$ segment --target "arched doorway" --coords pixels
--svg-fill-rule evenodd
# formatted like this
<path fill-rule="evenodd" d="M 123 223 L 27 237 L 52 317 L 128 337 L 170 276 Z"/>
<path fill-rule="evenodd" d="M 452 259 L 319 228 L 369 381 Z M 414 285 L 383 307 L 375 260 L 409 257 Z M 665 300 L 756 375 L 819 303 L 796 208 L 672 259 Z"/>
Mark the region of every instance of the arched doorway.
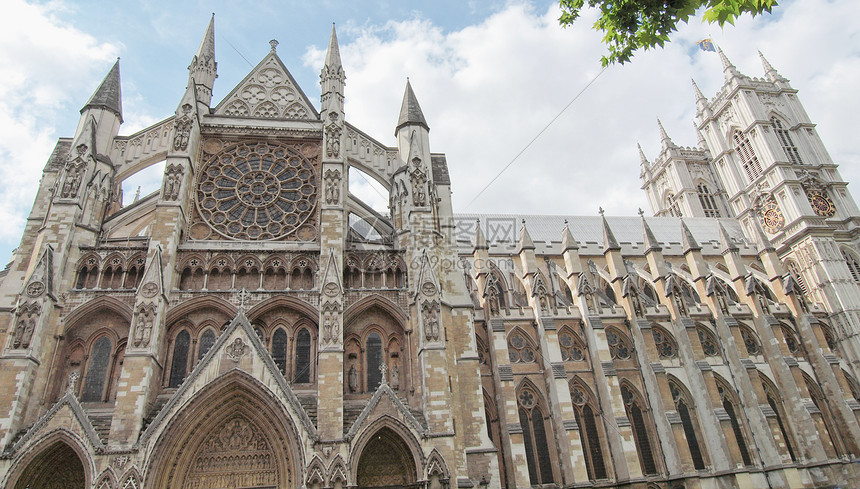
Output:
<path fill-rule="evenodd" d="M 363 449 L 358 463 L 357 474 L 357 484 L 360 489 L 375 488 L 405 488 L 418 487 L 416 473 L 416 466 L 411 452 L 405 441 L 389 427 L 383 427 L 372 436 Z"/>
<path fill-rule="evenodd" d="M 17 481 L 14 487 L 16 489 L 84 489 L 86 485 L 86 475 L 84 467 L 77 453 L 68 444 L 61 442 L 56 442 L 30 461 Z"/>
<path fill-rule="evenodd" d="M 227 375 L 208 388 L 170 423 L 170 428 L 160 436 L 150 467 L 153 475 L 143 487 L 155 489 L 179 489 L 210 488 L 229 489 L 296 488 L 297 467 L 304 463 L 296 459 L 300 449 L 296 444 L 298 436 L 285 411 L 277 408 L 265 394 L 256 380 L 244 373 L 234 372 Z"/>

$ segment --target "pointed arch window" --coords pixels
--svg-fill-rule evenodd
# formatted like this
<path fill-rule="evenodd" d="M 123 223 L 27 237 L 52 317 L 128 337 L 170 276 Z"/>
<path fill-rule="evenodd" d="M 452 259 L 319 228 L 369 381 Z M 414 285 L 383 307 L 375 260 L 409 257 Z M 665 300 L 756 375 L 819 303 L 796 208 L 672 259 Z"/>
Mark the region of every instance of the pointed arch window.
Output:
<path fill-rule="evenodd" d="M 737 403 L 734 397 L 734 393 L 726 385 L 718 384 L 717 388 L 722 401 L 722 406 L 728 415 L 731 427 L 737 443 L 744 465 L 752 465 L 752 461 L 749 452 L 743 429 L 737 415 L 738 410 L 736 408 Z"/>
<path fill-rule="evenodd" d="M 701 344 L 703 352 L 706 356 L 713 357 L 720 355 L 719 343 L 715 335 L 709 330 L 702 326 L 697 326 L 697 334 Z"/>
<path fill-rule="evenodd" d="M 749 355 L 761 355 L 761 349 L 760 344 L 755 334 L 752 330 L 745 326 L 740 326 L 740 333 L 746 349 Z"/>
<path fill-rule="evenodd" d="M 301 328 L 296 336 L 295 355 L 295 371 L 294 382 L 299 383 L 310 383 L 311 351 L 311 339 L 310 334 L 307 328 Z"/>
<path fill-rule="evenodd" d="M 800 348 L 800 344 L 796 334 L 793 329 L 786 325 L 782 323 L 781 329 L 786 345 L 788 349 L 793 355 L 802 357 L 803 353 Z"/>
<path fill-rule="evenodd" d="M 831 351 L 836 352 L 838 351 L 838 344 L 833 330 L 829 324 L 819 321 L 820 328 L 823 336 L 828 347 Z"/>
<path fill-rule="evenodd" d="M 654 475 L 658 473 L 651 442 L 645 420 L 645 416 L 641 407 L 638 397 L 628 386 L 624 385 L 621 389 L 622 396 L 629 421 L 631 424 L 638 455 L 643 473 L 647 475 Z"/>
<path fill-rule="evenodd" d="M 531 485 L 550 484 L 554 482 L 553 465 L 548 444 L 549 438 L 543 412 L 537 400 L 537 393 L 530 389 L 522 389 L 518 395 L 520 424 L 522 428 Z"/>
<path fill-rule="evenodd" d="M 682 217 L 682 215 L 679 204 L 678 199 L 674 194 L 670 193 L 666 195 L 665 201 L 666 209 L 670 216 L 675 217 Z"/>
<path fill-rule="evenodd" d="M 283 375 L 286 375 L 287 367 L 287 334 L 284 329 L 279 327 L 274 331 L 272 338 L 271 348 L 273 360 Z"/>
<path fill-rule="evenodd" d="M 185 378 L 187 371 L 190 343 L 190 335 L 187 330 L 182 329 L 176 336 L 174 342 L 174 346 L 168 387 L 177 387 L 181 385 Z"/>
<path fill-rule="evenodd" d="M 802 160 L 797 147 L 796 147 L 791 138 L 789 131 L 783 127 L 782 122 L 777 117 L 773 116 L 770 120 L 773 126 L 774 130 L 785 153 L 788 158 L 790 163 L 799 165 L 803 164 Z"/>
<path fill-rule="evenodd" d="M 678 351 L 677 344 L 671 334 L 662 328 L 656 327 L 652 327 L 652 334 L 657 352 L 661 359 L 667 359 L 676 358 Z"/>
<path fill-rule="evenodd" d="M 801 293 L 805 295 L 809 292 L 807 286 L 803 278 L 800 269 L 796 262 L 792 260 L 786 261 L 786 267 L 788 271 L 800 289 Z"/>
<path fill-rule="evenodd" d="M 383 361 L 383 354 L 382 339 L 378 332 L 373 331 L 369 334 L 366 341 L 366 362 L 367 390 L 372 392 L 381 384 L 381 374 L 380 367 Z"/>
<path fill-rule="evenodd" d="M 559 336 L 559 341 L 561 348 L 561 353 L 563 361 L 581 361 L 585 360 L 585 346 L 578 336 L 564 329 Z"/>
<path fill-rule="evenodd" d="M 536 355 L 535 348 L 522 332 L 516 330 L 511 336 L 508 342 L 509 356 L 511 363 L 533 363 L 536 359 Z"/>
<path fill-rule="evenodd" d="M 573 403 L 576 422 L 580 428 L 580 433 L 589 480 L 607 479 L 607 474 L 601 441 L 598 429 L 599 418 L 594 409 L 596 404 L 585 386 L 575 385 L 570 388 L 571 399 Z"/>
<path fill-rule="evenodd" d="M 705 465 L 700 446 L 697 433 L 698 424 L 695 418 L 694 407 L 692 401 L 677 383 L 671 381 L 669 384 L 671 394 L 683 428 L 694 467 L 697 471 L 705 469 Z"/>
<path fill-rule="evenodd" d="M 860 265 L 855 254 L 849 251 L 842 249 L 841 251 L 849 270 L 853 280 L 856 282 L 860 282 Z"/>
<path fill-rule="evenodd" d="M 717 218 L 721 217 L 714 195 L 705 182 L 702 182 L 697 185 L 697 192 L 699 200 L 704 212 L 705 217 Z"/>
<path fill-rule="evenodd" d="M 631 358 L 633 348 L 628 338 L 621 332 L 614 328 L 607 328 L 606 333 L 607 342 L 609 347 L 611 357 L 614 359 L 623 360 L 627 360 Z"/>
<path fill-rule="evenodd" d="M 214 331 L 211 329 L 206 329 L 201 336 L 198 345 L 198 361 L 203 357 L 214 344 L 216 339 Z"/>
<path fill-rule="evenodd" d="M 820 412 L 821 418 L 830 440 L 837 455 L 842 455 L 844 451 L 838 439 L 838 432 L 835 424 L 833 415 L 821 389 L 820 386 L 809 377 L 804 374 L 804 378 L 810 398 L 815 406 Z"/>
<path fill-rule="evenodd" d="M 750 182 L 754 181 L 761 173 L 762 169 L 759 161 L 755 153 L 747 135 L 745 135 L 738 130 L 736 130 L 733 135 L 736 150 L 742 166 Z"/>
<path fill-rule="evenodd" d="M 102 402 L 104 399 L 112 348 L 112 342 L 108 336 L 101 336 L 93 345 L 89 359 L 81 397 L 81 402 Z"/>

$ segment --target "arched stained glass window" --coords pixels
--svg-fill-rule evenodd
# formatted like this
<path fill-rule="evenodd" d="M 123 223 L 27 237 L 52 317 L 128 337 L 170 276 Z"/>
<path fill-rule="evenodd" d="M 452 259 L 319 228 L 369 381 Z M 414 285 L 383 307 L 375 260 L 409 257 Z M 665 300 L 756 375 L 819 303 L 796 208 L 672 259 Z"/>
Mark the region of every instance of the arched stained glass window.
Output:
<path fill-rule="evenodd" d="M 578 337 L 568 331 L 562 331 L 559 337 L 559 341 L 561 348 L 561 353 L 563 361 L 581 361 L 585 359 L 585 347 Z"/>
<path fill-rule="evenodd" d="M 307 329 L 303 328 L 298 333 L 296 339 L 296 351 L 295 372 L 294 381 L 297 383 L 310 383 L 310 370 L 311 364 L 310 360 L 311 354 L 311 341 L 310 334 Z"/>
<path fill-rule="evenodd" d="M 523 389 L 518 396 L 520 406 L 519 411 L 520 423 L 522 427 L 531 485 L 550 484 L 554 481 L 552 466 L 548 444 L 548 439 L 543 412 L 537 402 L 536 394 L 531 389 Z"/>
<path fill-rule="evenodd" d="M 722 406 L 728 415 L 731 426 L 736 439 L 739 451 L 742 457 L 743 463 L 749 467 L 752 463 L 744 433 L 738 418 L 733 397 L 729 392 L 728 388 L 718 384 L 718 391 L 722 399 Z"/>
<path fill-rule="evenodd" d="M 771 122 L 782 147 L 784 150 L 790 162 L 794 164 L 803 164 L 798 149 L 794 144 L 791 138 L 788 130 L 784 128 L 782 123 L 777 117 L 771 117 Z"/>
<path fill-rule="evenodd" d="M 614 359 L 626 360 L 631 358 L 631 353 L 633 349 L 628 339 L 624 335 L 614 328 L 608 328 L 606 331 L 606 335 L 611 357 Z"/>
<path fill-rule="evenodd" d="M 701 451 L 696 430 L 694 415 L 691 411 L 693 406 L 691 401 L 684 396 L 680 387 L 673 383 L 670 383 L 670 390 L 678 413 L 680 418 L 687 442 L 695 470 L 701 470 L 705 468 L 704 460 Z"/>
<path fill-rule="evenodd" d="M 787 450 L 792 461 L 797 461 L 796 456 L 794 452 L 792 443 L 783 420 L 783 403 L 776 389 L 764 375 L 761 375 L 762 385 L 768 404 L 774 412 L 778 426 Z"/>
<path fill-rule="evenodd" d="M 286 375 L 287 361 L 287 335 L 283 328 L 277 328 L 273 334 L 271 347 L 272 351 L 272 357 L 282 374 Z"/>
<path fill-rule="evenodd" d="M 168 387 L 177 387 L 181 385 L 186 375 L 187 370 L 190 342 L 190 336 L 187 330 L 182 330 L 176 337 L 174 341 L 174 347 Z"/>
<path fill-rule="evenodd" d="M 572 386 L 570 395 L 574 405 L 575 418 L 580 430 L 588 475 L 590 480 L 603 479 L 607 478 L 605 463 L 595 414 L 591 406 L 592 400 L 586 390 L 580 386 Z"/>
<path fill-rule="evenodd" d="M 103 336 L 94 343 L 89 359 L 87 367 L 87 371 L 81 396 L 81 402 L 100 402 L 104 400 L 104 393 L 110 360 L 112 345 L 111 341 L 107 336 Z"/>
<path fill-rule="evenodd" d="M 380 336 L 377 332 L 372 332 L 367 336 L 366 347 L 366 359 L 367 391 L 373 391 L 381 384 L 381 374 L 380 367 L 383 361 L 383 353 L 382 340 Z"/>
<path fill-rule="evenodd" d="M 733 137 L 738 157 L 743 168 L 750 182 L 754 181 L 761 173 L 762 169 L 760 164 L 749 140 L 748 136 L 739 131 L 735 131 Z"/>
<path fill-rule="evenodd" d="M 704 212 L 705 217 L 712 217 L 717 218 L 721 217 L 714 195 L 710 190 L 706 183 L 702 182 L 697 185 L 697 191 L 699 200 Z"/>
<path fill-rule="evenodd" d="M 512 363 L 534 363 L 536 358 L 535 350 L 531 344 L 520 331 L 515 331 L 511 336 L 508 342 L 509 354 L 509 358 Z"/>
<path fill-rule="evenodd" d="M 666 359 L 675 358 L 677 355 L 677 345 L 671 335 L 671 334 L 661 328 L 656 328 L 652 328 L 652 334 L 659 357 Z"/>
<path fill-rule="evenodd" d="M 208 328 L 201 336 L 198 346 L 198 362 L 209 350 L 214 344 L 216 339 L 214 331 Z"/>
<path fill-rule="evenodd" d="M 622 386 L 621 391 L 630 423 L 633 429 L 634 438 L 637 448 L 637 452 L 639 456 L 642 470 L 644 474 L 649 475 L 657 474 L 657 469 L 652 447 L 646 424 L 644 415 L 635 394 L 626 386 Z"/>
<path fill-rule="evenodd" d="M 856 282 L 860 282 L 860 265 L 855 254 L 851 252 L 844 250 L 841 250 L 851 275 L 852 279 Z"/>
<path fill-rule="evenodd" d="M 711 357 L 720 355 L 718 340 L 714 334 L 706 328 L 699 326 L 697 328 L 697 332 L 704 354 Z"/>

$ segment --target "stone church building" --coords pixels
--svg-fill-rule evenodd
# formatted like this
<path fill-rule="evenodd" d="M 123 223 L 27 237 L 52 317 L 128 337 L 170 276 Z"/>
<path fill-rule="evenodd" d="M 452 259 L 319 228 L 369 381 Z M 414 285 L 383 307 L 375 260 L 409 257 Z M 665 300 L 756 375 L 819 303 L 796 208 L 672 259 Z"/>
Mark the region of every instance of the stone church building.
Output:
<path fill-rule="evenodd" d="M 214 23 L 210 23 L 189 67 L 188 85 L 173 115 L 135 134 L 119 136 L 123 116 L 119 64 L 114 65 L 83 109 L 73 138 L 60 138 L 46 166 L 20 245 L 0 279 L 0 485 L 10 489 L 259 489 L 611 487 L 646 489 L 860 487 L 860 254 L 860 212 L 789 82 L 763 59 L 764 77 L 742 75 L 721 52 L 726 82 L 712 99 L 696 90 L 698 146 L 678 147 L 661 128 L 662 151 L 652 162 L 641 156 L 641 177 L 655 217 L 454 215 L 446 155 L 431 151 L 428 122 L 408 81 L 390 147 L 349 123 L 344 112 L 345 76 L 333 29 L 323 70 L 319 106 L 299 87 L 272 47 L 255 68 L 220 103 L 211 101 L 216 73 Z M 348 191 L 353 168 L 376 180 L 390 192 L 390 212 L 383 216 Z M 161 161 L 165 168 L 161 189 L 122 207 L 122 181 Z"/>

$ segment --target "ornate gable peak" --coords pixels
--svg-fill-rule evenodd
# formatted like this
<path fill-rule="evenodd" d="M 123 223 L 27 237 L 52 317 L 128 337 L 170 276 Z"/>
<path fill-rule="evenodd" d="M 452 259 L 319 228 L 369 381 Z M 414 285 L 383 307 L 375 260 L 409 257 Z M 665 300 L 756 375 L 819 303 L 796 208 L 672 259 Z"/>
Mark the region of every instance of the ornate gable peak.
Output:
<path fill-rule="evenodd" d="M 420 272 L 416 284 L 415 297 L 417 298 L 422 296 L 429 297 L 434 297 L 441 294 L 441 289 L 437 278 L 429 259 L 426 249 L 422 251 Z"/>
<path fill-rule="evenodd" d="M 174 415 L 181 411 L 189 398 L 193 397 L 209 384 L 229 373 L 238 370 L 266 384 L 259 376 L 260 372 L 253 373 L 246 370 L 241 362 L 247 357 L 253 357 L 253 363 L 262 362 L 263 373 L 268 374 L 277 388 L 270 384 L 271 388 L 284 398 L 286 403 L 297 419 L 297 424 L 303 428 L 311 439 L 318 440 L 319 436 L 315 427 L 294 393 L 276 365 L 269 352 L 255 332 L 244 311 L 241 307 L 234 318 L 164 406 L 140 437 L 135 447 L 144 446 L 148 441 L 165 422 L 166 417 Z M 221 360 L 220 374 L 210 379 L 205 378 L 205 373 L 212 363 Z M 233 368 L 225 368 L 224 362 L 233 363 Z"/>
<path fill-rule="evenodd" d="M 154 298 L 163 293 L 164 288 L 164 284 L 162 267 L 161 250 L 160 246 L 157 246 L 152 256 L 146 266 L 145 272 L 137 291 L 138 295 L 148 299 Z"/>
<path fill-rule="evenodd" d="M 387 399 L 394 407 L 406 425 L 416 433 L 423 436 L 428 432 L 386 382 L 382 382 L 370 400 L 365 406 L 349 430 L 345 437 L 348 440 L 352 440 L 358 433 L 362 427 L 370 423 L 374 417 L 372 415 L 379 407 L 382 401 Z"/>
<path fill-rule="evenodd" d="M 548 294 L 548 289 L 540 273 L 534 273 L 534 283 L 531 291 L 533 296 L 537 296 L 541 295 Z"/>
<path fill-rule="evenodd" d="M 274 47 L 262 60 L 217 106 L 214 111 L 216 115 L 260 119 L 319 120 L 319 114 L 278 56 Z M 273 47 L 278 42 L 272 41 Z"/>
<path fill-rule="evenodd" d="M 37 298 L 45 294 L 52 299 L 56 299 L 53 292 L 53 249 L 51 245 L 47 244 L 38 261 L 26 281 L 22 295 L 33 298 Z"/>
<path fill-rule="evenodd" d="M 87 440 L 90 444 L 95 452 L 102 453 L 105 447 L 94 428 L 92 422 L 83 409 L 80 403 L 74 394 L 68 392 L 56 402 L 56 403 L 11 446 L 6 448 L 3 454 L 4 458 L 13 455 L 21 449 L 41 431 L 47 427 L 51 419 L 55 417 L 59 411 L 65 407 L 69 409 L 73 414 L 72 418 L 76 421 L 80 428 L 86 435 Z"/>
<path fill-rule="evenodd" d="M 341 283 L 340 274 L 338 270 L 334 249 L 330 250 L 330 251 L 322 281 L 322 292 L 329 297 L 336 297 L 342 294 L 343 290 Z"/>

